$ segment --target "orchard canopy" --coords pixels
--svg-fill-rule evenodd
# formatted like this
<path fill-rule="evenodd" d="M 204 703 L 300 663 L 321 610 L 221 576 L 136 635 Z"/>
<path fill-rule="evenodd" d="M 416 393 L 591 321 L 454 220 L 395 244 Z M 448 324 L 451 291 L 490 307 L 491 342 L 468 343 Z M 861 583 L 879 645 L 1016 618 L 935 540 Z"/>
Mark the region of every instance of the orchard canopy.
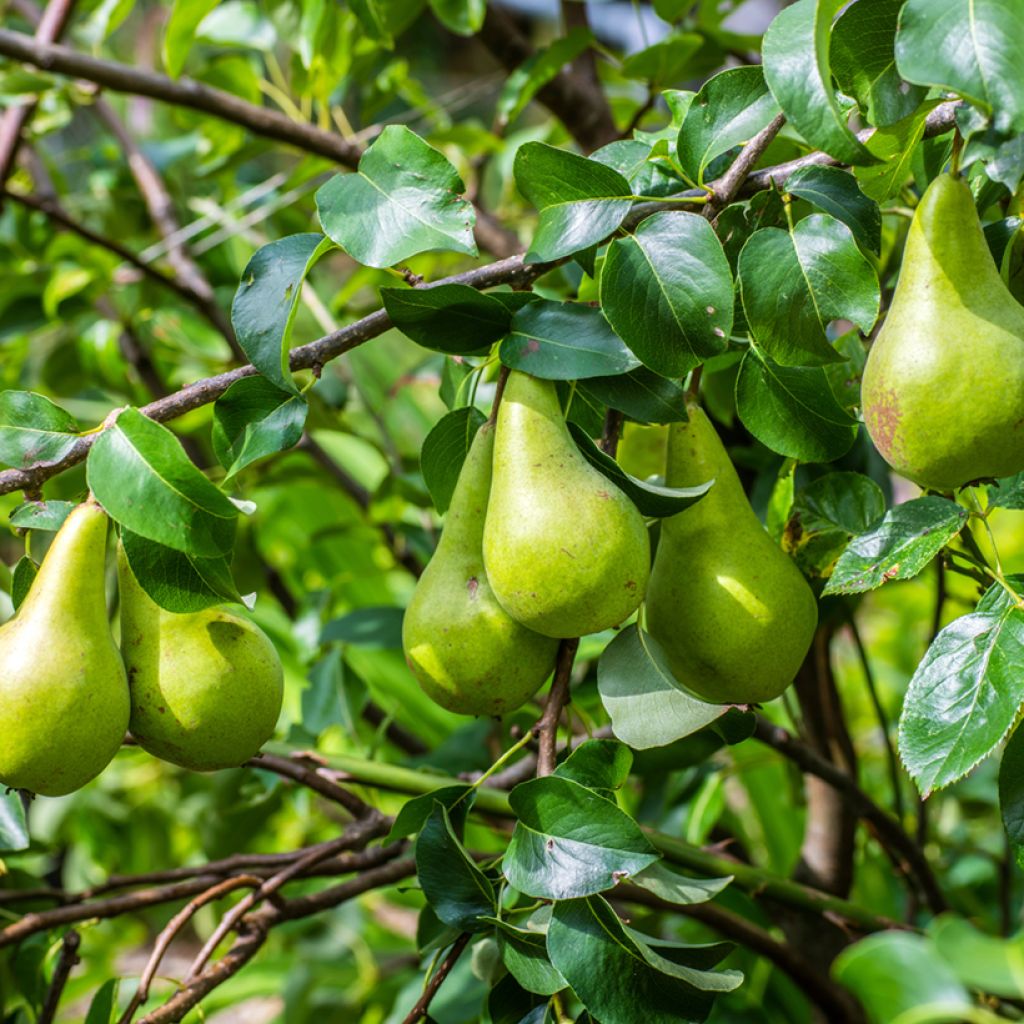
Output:
<path fill-rule="evenodd" d="M 0 734 L 0 1023 L 5 1024 L 676 1024 L 996 1024 L 1024 1014 L 1024 305 L 1024 0 L 0 0 Z"/>

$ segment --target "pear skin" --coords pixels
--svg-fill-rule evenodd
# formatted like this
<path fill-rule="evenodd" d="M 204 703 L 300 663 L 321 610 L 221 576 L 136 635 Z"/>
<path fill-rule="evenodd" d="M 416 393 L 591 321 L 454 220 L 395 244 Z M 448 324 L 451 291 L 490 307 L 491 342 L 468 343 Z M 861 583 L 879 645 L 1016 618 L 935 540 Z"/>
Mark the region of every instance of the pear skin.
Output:
<path fill-rule="evenodd" d="M 491 496 L 484 531 L 484 562 L 497 599 L 514 620 L 549 637 L 566 638 L 594 633 L 619 624 L 635 611 L 644 595 L 650 570 L 650 543 L 643 517 L 628 497 L 584 459 L 569 434 L 553 383 L 514 370 L 509 375 L 497 419 Z"/>
<path fill-rule="evenodd" d="M 416 587 L 403 621 L 403 646 L 408 665 L 424 691 L 440 706 L 460 714 L 498 716 L 517 709 L 538 690 L 553 669 L 558 642 L 529 630 L 510 617 L 494 597 L 484 566 L 482 549 L 485 518 L 491 483 L 491 464 L 494 441 L 494 428 L 487 424 L 478 431 L 463 466 L 436 551 Z"/>
<path fill-rule="evenodd" d="M 223 609 L 213 608 L 193 613 L 177 614 L 162 610 L 139 585 L 121 549 L 118 564 L 121 605 L 121 647 L 131 692 L 130 732 L 145 750 L 157 757 L 193 771 L 212 771 L 239 766 L 255 755 L 274 732 L 283 699 L 283 670 L 274 646 L 258 626 Z"/>
<path fill-rule="evenodd" d="M 885 323 L 870 351 L 863 375 L 861 394 L 865 423 L 876 448 L 893 469 L 922 486 L 945 492 L 981 478 L 1010 476 L 1024 469 L 1024 311 L 1003 284 L 984 237 L 969 187 L 959 179 L 944 174 L 935 179 L 923 195 L 910 225 L 899 279 Z"/>
<path fill-rule="evenodd" d="M 811 644 L 817 621 L 817 604 L 809 585 L 790 558 L 774 543 L 751 508 L 732 463 L 708 417 L 696 403 L 688 403 L 689 421 L 671 425 L 666 480 L 671 487 L 693 486 L 714 478 L 714 485 L 700 502 L 663 521 L 645 606 L 646 628 L 664 649 L 676 679 L 700 698 L 712 703 L 761 703 L 778 696 L 792 681 Z"/>
<path fill-rule="evenodd" d="M 107 516 L 95 502 L 77 505 L 58 531 L 25 598 L 14 617 L 0 630 L 0 784 L 47 796 L 62 796 L 84 786 L 106 767 L 119 749 L 128 726 L 129 698 L 126 674 L 108 624 L 105 585 Z"/>

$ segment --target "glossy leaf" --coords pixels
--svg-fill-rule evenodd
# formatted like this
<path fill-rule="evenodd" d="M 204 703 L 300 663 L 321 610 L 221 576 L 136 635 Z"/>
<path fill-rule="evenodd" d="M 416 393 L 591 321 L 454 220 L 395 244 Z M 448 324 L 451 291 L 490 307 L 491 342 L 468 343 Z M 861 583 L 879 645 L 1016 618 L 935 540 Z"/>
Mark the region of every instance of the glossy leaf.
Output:
<path fill-rule="evenodd" d="M 507 334 L 511 320 L 511 313 L 499 300 L 467 285 L 448 284 L 430 288 L 384 288 L 380 293 L 387 313 L 396 327 L 418 344 L 429 349 L 450 354 L 470 354 L 484 349 Z"/>
<path fill-rule="evenodd" d="M 935 100 L 924 104 L 913 113 L 894 124 L 875 130 L 865 144 L 879 162 L 871 166 L 857 167 L 855 173 L 862 190 L 869 198 L 881 203 L 898 194 L 911 174 L 911 165 L 916 148 L 924 133 L 927 116 L 939 101 Z"/>
<path fill-rule="evenodd" d="M 464 462 L 476 433 L 486 420 L 485 416 L 474 407 L 464 407 L 450 412 L 435 425 L 425 439 L 421 454 L 421 471 L 435 507 L 439 513 L 444 514 L 448 508 Z"/>
<path fill-rule="evenodd" d="M 631 751 L 625 745 L 614 740 L 594 739 L 582 743 L 554 770 L 557 776 L 569 779 L 594 790 L 618 790 L 628 778 L 633 759 Z"/>
<path fill-rule="evenodd" d="M 548 956 L 545 931 L 517 927 L 507 921 L 495 919 L 496 935 L 502 960 L 509 972 L 526 991 L 540 995 L 549 996 L 566 988 L 566 981 L 551 963 Z"/>
<path fill-rule="evenodd" d="M 38 530 L 54 531 L 58 530 L 75 506 L 73 502 L 54 500 L 41 502 L 35 501 L 27 501 L 12 512 L 10 518 L 11 525 L 20 528 Z"/>
<path fill-rule="evenodd" d="M 73 417 L 47 398 L 29 391 L 8 390 L 0 393 L 0 463 L 17 468 L 25 468 L 37 463 L 60 461 L 78 442 L 78 425 Z"/>
<path fill-rule="evenodd" d="M 666 423 L 683 421 L 687 418 L 685 388 L 677 381 L 668 379 L 644 367 L 640 367 L 627 373 L 608 377 L 589 378 L 578 383 L 577 391 L 592 398 L 599 404 L 619 410 L 631 419 L 644 423 Z"/>
<path fill-rule="evenodd" d="M 440 788 L 408 800 L 401 808 L 386 839 L 388 844 L 420 832 L 435 810 L 435 805 L 439 804 L 447 810 L 454 831 L 458 832 L 462 829 L 466 817 L 474 802 L 475 791 L 470 785 L 453 785 Z"/>
<path fill-rule="evenodd" d="M 29 555 L 24 555 L 16 563 L 11 574 L 11 586 L 10 593 L 12 605 L 15 611 L 20 607 L 28 593 L 38 573 L 38 566 Z"/>
<path fill-rule="evenodd" d="M 679 905 L 691 905 L 706 902 L 712 899 L 725 889 L 732 880 L 732 876 L 720 878 L 695 878 L 684 875 L 669 866 L 664 861 L 659 861 L 645 869 L 631 879 L 632 884 L 642 887 L 665 901 Z"/>
<path fill-rule="evenodd" d="M 867 197 L 860 189 L 854 176 L 835 167 L 810 165 L 799 169 L 787 178 L 785 191 L 808 201 L 849 227 L 858 243 L 865 249 L 878 254 L 881 243 L 881 216 L 877 203 Z"/>

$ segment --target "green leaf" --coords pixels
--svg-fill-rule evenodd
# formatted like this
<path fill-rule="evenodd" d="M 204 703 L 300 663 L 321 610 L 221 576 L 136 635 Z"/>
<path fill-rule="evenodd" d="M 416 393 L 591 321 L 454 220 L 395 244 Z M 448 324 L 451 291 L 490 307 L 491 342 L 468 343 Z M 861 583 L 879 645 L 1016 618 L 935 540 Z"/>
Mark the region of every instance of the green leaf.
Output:
<path fill-rule="evenodd" d="M 268 379 L 287 392 L 297 393 L 289 368 L 288 353 L 292 325 L 298 306 L 302 285 L 311 268 L 323 254 L 334 247 L 334 243 L 315 232 L 284 237 L 261 247 L 248 262 L 233 300 L 231 318 L 240 345 L 253 365 Z"/>
<path fill-rule="evenodd" d="M 783 533 L 783 546 L 806 574 L 823 578 L 830 576 L 837 560 L 854 537 L 866 532 L 884 516 L 886 508 L 884 495 L 880 487 L 867 476 L 851 472 L 835 472 L 819 477 L 797 492 Z"/>
<path fill-rule="evenodd" d="M 670 380 L 644 367 L 640 367 L 627 373 L 614 376 L 591 378 L 579 382 L 576 390 L 599 404 L 619 410 L 631 419 L 643 423 L 665 423 L 685 421 L 687 417 L 685 388 L 678 381 Z"/>
<path fill-rule="evenodd" d="M 1008 999 L 1018 999 L 1024 996 L 1024 940 L 1019 936 L 1008 938 L 986 935 L 971 922 L 947 912 L 929 923 L 927 933 L 936 950 L 966 986 Z"/>
<path fill-rule="evenodd" d="M 168 74 L 174 79 L 180 74 L 193 43 L 197 28 L 203 20 L 218 4 L 220 0 L 174 0 L 165 28 L 162 49 L 163 64 Z"/>
<path fill-rule="evenodd" d="M 233 547 L 238 508 L 194 466 L 183 451 L 176 437 L 166 428 L 131 408 L 122 411 L 115 422 L 100 434 L 90 450 L 87 465 L 87 484 L 112 519 L 136 534 L 184 553 L 213 558 L 229 555 Z"/>
<path fill-rule="evenodd" d="M 968 520 L 968 512 L 956 503 L 938 496 L 925 496 L 897 506 L 889 511 L 878 526 L 854 539 L 840 557 L 825 589 L 824 594 L 852 594 L 874 589 L 891 580 L 909 579 L 921 572 L 940 550 L 958 534 Z"/>
<path fill-rule="evenodd" d="M 815 366 L 781 366 L 753 347 L 744 356 L 736 382 L 736 410 L 745 427 L 765 445 L 780 454 L 807 462 L 828 462 L 842 456 L 852 447 L 856 434 L 856 420 L 836 401 L 825 368 Z"/>
<path fill-rule="evenodd" d="M 292 447 L 297 444 L 302 434 L 308 409 L 305 398 L 290 391 L 283 391 L 270 380 L 260 377 L 247 377 L 233 383 L 214 405 L 214 420 L 211 437 L 215 455 L 230 477 L 257 460 Z"/>
<path fill-rule="evenodd" d="M 839 319 L 850 320 L 868 334 L 879 314 L 880 290 L 876 271 L 857 246 L 849 227 L 832 217 L 816 213 L 798 222 L 791 232 L 775 227 L 759 229 L 748 239 L 740 253 L 738 271 L 744 312 L 755 340 L 770 358 L 784 365 L 818 365 L 842 360 L 829 343 L 825 330 L 830 322 Z"/>
<path fill-rule="evenodd" d="M 958 93 L 994 115 L 997 128 L 1024 129 L 1024 7 L 1004 0 L 952 0 L 939 4 L 926 0 L 908 0 L 901 10 L 895 48 L 896 63 L 900 73 L 907 81 L 925 86 L 935 86 Z"/>
<path fill-rule="evenodd" d="M 858 243 L 865 249 L 878 254 L 881 242 L 881 216 L 877 203 L 867 197 L 860 189 L 854 176 L 835 167 L 811 165 L 799 169 L 787 179 L 785 187 L 786 191 L 810 202 L 848 226 Z"/>
<path fill-rule="evenodd" d="M 84 1024 L 113 1024 L 117 1007 L 117 996 L 119 985 L 119 978 L 106 980 L 96 992 L 91 1002 Z"/>
<path fill-rule="evenodd" d="M 302 690 L 301 717 L 288 741 L 303 742 L 298 736 L 307 737 L 315 743 L 327 729 L 333 726 L 341 726 L 347 731 L 354 731 L 354 718 L 351 714 L 345 690 L 345 666 L 343 649 L 336 647 L 330 649 L 311 666 L 307 674 L 307 686 Z"/>
<path fill-rule="evenodd" d="M 626 78 L 647 81 L 653 88 L 675 84 L 688 75 L 687 71 L 696 56 L 708 45 L 708 41 L 698 34 L 685 32 L 671 34 L 653 44 L 628 55 L 623 62 L 621 72 Z"/>
<path fill-rule="evenodd" d="M 879 162 L 872 166 L 855 168 L 855 173 L 863 192 L 877 202 L 884 202 L 897 194 L 910 176 L 912 159 L 916 148 L 923 136 L 927 116 L 940 101 L 936 100 L 924 104 L 913 113 L 892 125 L 877 129 L 867 140 L 866 145 Z"/>
<path fill-rule="evenodd" d="M 789 121 L 813 148 L 821 149 L 840 162 L 854 164 L 871 164 L 874 157 L 857 139 L 849 127 L 832 88 L 829 55 L 830 28 L 836 13 L 845 5 L 845 0 L 799 0 L 777 14 L 765 33 L 762 52 L 765 79 L 773 95 Z"/>
<path fill-rule="evenodd" d="M 508 332 L 511 320 L 511 311 L 498 300 L 467 285 L 449 284 L 426 288 L 384 288 L 380 292 L 386 311 L 396 327 L 419 345 L 435 351 L 451 354 L 468 354 L 481 351 L 500 339 Z"/>
<path fill-rule="evenodd" d="M 909 683 L 899 727 L 899 751 L 904 764 L 924 796 L 959 779 L 993 751 L 1012 728 L 1024 696 L 1024 612 L 998 584 L 985 594 L 975 612 L 959 617 L 938 633 Z"/>
<path fill-rule="evenodd" d="M 680 905 L 691 905 L 706 902 L 712 899 L 725 889 L 732 880 L 732 876 L 708 879 L 702 878 L 693 878 L 682 874 L 670 867 L 663 861 L 659 861 L 645 869 L 631 879 L 632 883 L 649 891 L 665 901 Z"/>
<path fill-rule="evenodd" d="M 711 487 L 712 481 L 694 487 L 670 488 L 641 481 L 625 473 L 614 459 L 599 449 L 592 440 L 578 424 L 569 421 L 568 426 L 573 439 L 582 453 L 593 466 L 600 471 L 631 499 L 643 515 L 650 518 L 662 518 L 683 510 L 698 501 Z"/>
<path fill-rule="evenodd" d="M 401 634 L 404 608 L 389 606 L 360 608 L 326 624 L 321 632 L 320 644 L 339 642 L 374 650 L 402 650 Z"/>
<path fill-rule="evenodd" d="M 634 234 L 614 241 L 609 247 L 599 283 L 602 309 L 613 329 L 646 366 L 667 377 L 680 377 L 705 359 L 725 351 L 733 324 L 733 282 L 728 260 L 710 223 L 700 215 L 682 212 L 664 212 L 645 219 Z"/>
<path fill-rule="evenodd" d="M 50 531 L 57 531 L 75 506 L 73 502 L 54 500 L 50 501 L 27 501 L 12 512 L 10 518 L 12 526 L 28 529 Z"/>
<path fill-rule="evenodd" d="M 594 898 L 566 900 L 555 905 L 548 931 L 548 949 L 551 961 L 591 1013 L 605 1024 L 680 1024 L 704 1021 L 712 1009 L 714 994 L 736 990 L 744 976 L 736 971 L 713 972 L 690 964 L 704 960 L 700 947 L 653 946 L 641 935 L 624 925 L 604 899 Z"/>
<path fill-rule="evenodd" d="M 465 188 L 460 176 L 444 155 L 403 126 L 388 125 L 360 158 L 357 174 L 338 174 L 321 187 L 315 196 L 322 229 L 363 266 L 386 268 L 425 251 L 439 250 L 477 255 L 473 234 L 475 215 L 471 204 L 461 196 Z"/>
<path fill-rule="evenodd" d="M 569 779 L 594 790 L 617 790 L 627 781 L 633 761 L 632 752 L 623 744 L 615 740 L 593 739 L 580 744 L 555 770 L 555 775 Z"/>
<path fill-rule="evenodd" d="M 612 801 L 569 779 L 550 776 L 519 784 L 510 795 L 511 806 L 519 819 L 503 860 L 503 871 L 510 885 L 527 895 L 558 900 L 600 892 L 637 873 L 660 858 L 635 822 Z"/>
<path fill-rule="evenodd" d="M 38 573 L 38 567 L 29 555 L 24 555 L 17 562 L 12 572 L 11 590 L 10 594 L 13 608 L 17 610 L 27 596 L 31 586 Z"/>
<path fill-rule="evenodd" d="M 835 960 L 832 970 L 837 980 L 856 995 L 866 1010 L 871 1024 L 959 1024 L 973 1004 L 967 991 L 928 940 L 922 936 L 902 931 L 890 931 L 868 937 L 843 950 Z"/>
<path fill-rule="evenodd" d="M 544 996 L 549 996 L 567 987 L 566 981 L 549 961 L 546 942 L 546 931 L 517 927 L 506 920 L 493 919 L 490 923 L 495 925 L 497 942 L 502 960 L 509 972 L 525 991 Z"/>
<path fill-rule="evenodd" d="M 478 32 L 483 22 L 486 10 L 486 0 L 430 0 L 430 7 L 444 26 L 457 35 L 471 36 Z"/>
<path fill-rule="evenodd" d="M 30 843 L 30 835 L 20 795 L 14 791 L 8 790 L 0 793 L 0 853 L 15 852 L 29 848 Z"/>
<path fill-rule="evenodd" d="M 173 613 L 195 612 L 227 601 L 243 603 L 233 579 L 228 559 L 224 557 L 204 558 L 182 552 L 144 538 L 122 527 L 121 540 L 128 562 L 139 584 L 159 606 Z"/>
<path fill-rule="evenodd" d="M 445 808 L 455 832 L 461 830 L 475 797 L 475 790 L 469 784 L 447 786 L 422 794 L 407 801 L 396 816 L 391 829 L 384 842 L 390 843 L 420 832 L 439 804 Z"/>
<path fill-rule="evenodd" d="M 646 749 L 666 745 L 700 730 L 724 714 L 725 706 L 708 704 L 683 691 L 675 680 L 656 641 L 633 624 L 623 630 L 605 649 L 598 663 L 598 687 L 603 704 L 611 719 L 615 735 L 634 749 Z"/>
<path fill-rule="evenodd" d="M 833 73 L 842 91 L 856 99 L 871 124 L 878 126 L 890 125 L 911 114 L 924 97 L 925 89 L 907 86 L 900 78 L 896 68 L 894 45 L 897 23 L 903 0 L 860 0 L 849 6 L 833 26 L 830 53 Z"/>
<path fill-rule="evenodd" d="M 1024 729 L 1018 727 L 1008 741 L 1004 750 L 1000 767 L 998 784 L 999 788 L 999 801 L 1002 820 L 1008 838 L 1017 848 L 1024 847 Z"/>
<path fill-rule="evenodd" d="M 779 113 L 779 105 L 768 89 L 761 66 L 753 65 L 726 69 L 705 82 L 691 104 L 682 123 L 677 144 L 679 160 L 684 173 L 696 184 L 703 184 L 705 170 L 714 159 L 753 137 Z"/>
<path fill-rule="evenodd" d="M 592 153 L 590 158 L 613 168 L 626 178 L 634 194 L 646 196 L 666 196 L 677 192 L 684 188 L 684 183 L 671 167 L 652 158 L 652 145 L 637 139 L 622 139 L 611 142 Z"/>
<path fill-rule="evenodd" d="M 500 346 L 499 355 L 505 365 L 544 379 L 555 380 L 572 380 L 621 374 L 636 368 L 640 364 L 613 331 L 599 309 L 581 303 L 541 300 L 525 305 L 513 315 L 510 332 Z"/>
<path fill-rule="evenodd" d="M 494 915 L 496 908 L 495 892 L 492 885 L 456 837 L 447 811 L 443 804 L 435 802 L 433 809 L 421 828 L 415 846 L 417 875 L 427 901 L 442 922 L 461 931 L 480 931 L 488 926 L 481 918 Z"/>
<path fill-rule="evenodd" d="M 525 259 L 527 263 L 554 260 L 573 254 L 603 240 L 617 228 L 632 205 L 630 184 L 621 174 L 601 163 L 539 142 L 528 142 L 518 149 L 514 163 L 515 180 L 520 192 L 540 213 L 537 227 Z"/>
<path fill-rule="evenodd" d="M 421 453 L 421 471 L 435 507 L 440 514 L 444 514 L 448 508 L 464 462 L 477 431 L 486 421 L 486 417 L 474 407 L 458 408 L 441 418 L 426 437 Z"/>
<path fill-rule="evenodd" d="M 1024 510 L 1024 471 L 1012 477 L 1006 478 L 997 481 L 988 488 L 988 503 L 990 508 L 1004 508 L 1018 510 Z"/>
<path fill-rule="evenodd" d="M 44 396 L 26 391 L 7 390 L 0 393 L 0 463 L 17 468 L 26 468 L 37 463 L 56 462 L 63 458 L 78 442 L 78 425 L 73 417 Z"/>

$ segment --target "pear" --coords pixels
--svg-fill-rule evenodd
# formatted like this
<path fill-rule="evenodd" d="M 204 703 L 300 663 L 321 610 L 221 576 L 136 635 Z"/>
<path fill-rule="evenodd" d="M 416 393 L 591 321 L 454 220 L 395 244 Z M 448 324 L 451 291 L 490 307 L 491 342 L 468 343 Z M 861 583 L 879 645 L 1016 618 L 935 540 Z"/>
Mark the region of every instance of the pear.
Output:
<path fill-rule="evenodd" d="M 515 710 L 533 695 L 551 672 L 559 644 L 527 629 L 509 616 L 495 598 L 484 567 L 482 548 L 485 517 L 491 482 L 491 464 L 494 441 L 494 428 L 487 424 L 478 431 L 463 465 L 437 549 L 416 587 L 403 621 L 403 645 L 408 665 L 424 691 L 438 704 L 455 713 L 496 716 Z"/>
<path fill-rule="evenodd" d="M 1024 469 L 1024 310 L 1005 287 L 986 243 L 968 186 L 960 180 L 945 174 L 935 179 L 921 198 L 909 230 L 900 275 L 887 318 L 870 351 L 864 371 L 861 396 L 865 423 L 877 450 L 896 471 L 924 487 L 947 491 L 982 478 L 1010 476 Z"/>
<path fill-rule="evenodd" d="M 58 531 L 26 596 L 13 619 L 0 628 L 0 784 L 47 796 L 62 796 L 84 786 L 109 764 L 124 739 L 129 717 L 129 696 L 125 671 L 108 625 L 105 586 L 107 516 L 96 503 L 89 501 L 75 508 Z"/>
<path fill-rule="evenodd" d="M 713 703 L 757 703 L 773 699 L 791 683 L 810 646 L 817 623 L 817 605 L 813 593 L 794 563 L 772 540 L 753 511 L 719 437 L 703 410 L 695 403 L 688 403 L 689 422 L 672 424 L 669 440 L 666 481 L 672 487 L 693 486 L 714 478 L 712 489 L 696 504 L 663 521 L 645 606 L 647 631 L 661 644 L 676 679 L 700 698 Z"/>
<path fill-rule="evenodd" d="M 617 625 L 633 613 L 642 601 L 650 570 L 650 541 L 642 516 L 627 496 L 585 460 L 569 434 L 553 383 L 514 370 L 509 375 L 497 418 L 492 487 L 483 538 L 484 561 L 496 598 L 512 617 L 535 632 L 564 639 L 592 633 Z"/>
<path fill-rule="evenodd" d="M 118 563 L 121 610 L 121 650 L 131 690 L 130 731 L 141 747 L 157 757 L 193 771 L 209 771 L 238 766 L 252 757 L 273 734 L 283 701 L 283 669 L 271 640 L 253 623 L 218 607 L 181 615 L 160 609 L 139 584 L 121 548 Z"/>

